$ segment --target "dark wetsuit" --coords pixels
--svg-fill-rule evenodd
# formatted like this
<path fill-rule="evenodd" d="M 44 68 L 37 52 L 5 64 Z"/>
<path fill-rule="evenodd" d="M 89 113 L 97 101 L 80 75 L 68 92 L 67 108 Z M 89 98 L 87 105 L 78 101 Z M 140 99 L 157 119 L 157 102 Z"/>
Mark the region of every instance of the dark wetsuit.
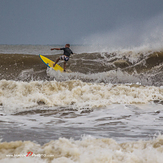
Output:
<path fill-rule="evenodd" d="M 63 56 L 60 57 L 60 59 L 67 61 L 68 61 L 71 54 L 73 54 L 72 50 L 70 48 L 66 47 L 67 48 L 60 48 L 60 50 L 64 50 L 64 52 Z"/>

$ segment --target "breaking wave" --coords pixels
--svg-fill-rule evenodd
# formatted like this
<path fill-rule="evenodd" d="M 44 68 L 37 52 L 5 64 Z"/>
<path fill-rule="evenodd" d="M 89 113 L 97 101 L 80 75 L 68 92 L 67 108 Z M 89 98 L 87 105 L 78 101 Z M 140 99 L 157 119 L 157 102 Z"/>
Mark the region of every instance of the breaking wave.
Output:
<path fill-rule="evenodd" d="M 1 150 L 0 158 L 1 162 L 5 162 L 6 163 L 11 162 L 24 163 L 28 162 L 49 163 L 88 163 L 92 162 L 97 163 L 95 162 L 106 163 L 136 163 L 140 162 L 147 163 L 162 163 L 163 157 L 162 152 L 163 154 L 163 136 L 159 135 L 158 137 L 152 140 L 147 141 L 127 142 L 119 144 L 111 138 L 96 139 L 90 136 L 86 136 L 79 140 L 60 138 L 57 140 L 52 141 L 42 146 L 38 144 L 34 143 L 30 141 L 24 141 L 6 142 L 0 143 L 0 152 Z"/>
<path fill-rule="evenodd" d="M 161 86 L 163 83 L 163 51 L 158 51 L 152 52 L 154 51 L 138 52 L 131 51 L 125 52 L 120 52 L 107 53 L 109 52 L 95 53 L 86 53 L 76 54 L 72 57 L 68 63 L 67 67 L 69 73 L 59 73 L 52 70 L 46 67 L 37 55 L 13 54 L 0 54 L 0 62 L 1 66 L 0 75 L 1 73 L 0 79 L 13 80 L 29 81 L 34 80 L 51 80 L 49 81 L 55 80 L 59 81 L 74 80 L 80 79 L 84 82 L 93 82 L 100 83 L 100 82 L 116 84 L 119 83 L 136 83 L 138 82 L 144 85 L 150 85 Z M 49 55 L 47 57 L 55 61 L 59 55 Z M 63 62 L 60 62 L 61 67 Z"/>
<path fill-rule="evenodd" d="M 61 82 L 53 81 L 34 81 L 28 82 L 18 81 L 14 81 L 0 80 L 0 102 L 7 112 L 8 111 L 14 112 L 18 109 L 23 108 L 35 107 L 41 104 L 48 106 L 57 106 L 61 107 L 70 106 L 77 109 L 84 108 L 88 108 L 90 109 L 95 108 L 104 107 L 111 104 L 146 104 L 152 101 L 158 101 L 163 102 L 163 87 L 147 86 L 138 85 L 134 84 L 127 85 L 121 84 L 117 85 L 101 83 L 89 83 L 83 82 L 79 80 L 74 80 Z"/>

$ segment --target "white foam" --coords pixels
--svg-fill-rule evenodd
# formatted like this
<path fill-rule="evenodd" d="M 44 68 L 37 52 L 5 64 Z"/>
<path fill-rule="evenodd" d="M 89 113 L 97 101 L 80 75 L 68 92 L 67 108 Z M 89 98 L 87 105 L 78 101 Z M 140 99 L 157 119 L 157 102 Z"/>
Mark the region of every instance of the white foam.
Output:
<path fill-rule="evenodd" d="M 116 85 L 108 84 L 100 83 L 102 84 L 93 83 L 95 84 L 90 83 L 86 83 L 79 80 L 74 80 L 62 82 L 52 81 L 45 81 L 47 82 L 39 81 L 24 82 L 20 81 L 12 81 L 0 80 L 0 104 L 1 102 L 5 111 L 14 111 L 21 109 L 25 109 L 25 108 L 38 106 L 38 102 L 42 102 L 49 106 L 69 106 L 80 109 L 81 108 L 95 108 L 104 107 L 111 104 L 145 104 L 151 101 L 156 100 L 163 100 L 163 89 L 158 87 L 152 86 L 130 85 L 122 85 L 124 84 Z"/>
<path fill-rule="evenodd" d="M 121 71 L 121 69 L 106 71 L 108 72 L 93 73 L 85 74 L 77 72 L 67 73 L 63 73 L 57 72 L 52 69 L 47 68 L 47 75 L 52 78 L 53 78 L 58 81 L 76 80 L 79 80 L 77 79 L 88 82 L 102 83 L 100 82 L 109 83 L 137 83 L 150 84 L 150 81 L 145 78 L 140 77 L 135 71 L 134 74 L 129 74 L 125 72 Z"/>
<path fill-rule="evenodd" d="M 71 139 L 59 138 L 58 140 L 52 141 L 42 146 L 28 141 L 23 142 L 19 141 L 6 143 L 1 143 L 0 145 L 1 149 L 3 149 L 0 155 L 1 162 L 5 162 L 5 163 L 17 161 L 18 162 L 34 162 L 65 163 L 88 163 L 92 162 L 97 163 L 126 163 L 137 163 L 141 162 L 146 163 L 162 163 L 163 157 L 163 136 L 159 135 L 157 138 L 149 141 L 147 141 L 127 142 L 119 144 L 112 139 L 107 138 L 103 139 L 96 139 L 90 136 L 82 138 L 82 140 L 76 140 Z M 35 155 L 40 154 L 47 156 L 52 156 L 50 157 L 36 157 L 32 156 L 21 158 L 5 158 L 8 154 L 12 155 L 16 154 L 20 154 L 24 155 L 31 150 Z"/>

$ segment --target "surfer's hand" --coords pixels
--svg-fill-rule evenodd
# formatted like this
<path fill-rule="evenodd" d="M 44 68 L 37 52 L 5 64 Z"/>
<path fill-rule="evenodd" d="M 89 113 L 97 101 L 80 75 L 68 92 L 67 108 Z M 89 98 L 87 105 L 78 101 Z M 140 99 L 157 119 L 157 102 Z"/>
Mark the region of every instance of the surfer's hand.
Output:
<path fill-rule="evenodd" d="M 54 50 L 54 48 L 51 48 L 51 50 Z"/>

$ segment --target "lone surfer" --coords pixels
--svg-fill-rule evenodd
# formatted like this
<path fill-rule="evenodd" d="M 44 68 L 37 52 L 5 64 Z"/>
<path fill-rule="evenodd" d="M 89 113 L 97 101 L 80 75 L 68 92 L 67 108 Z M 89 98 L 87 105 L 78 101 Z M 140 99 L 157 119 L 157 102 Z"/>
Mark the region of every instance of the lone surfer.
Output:
<path fill-rule="evenodd" d="M 64 54 L 56 60 L 56 61 L 53 65 L 54 68 L 55 66 L 61 58 L 62 61 L 63 59 L 64 61 L 64 71 L 66 71 L 66 64 L 69 59 L 70 55 L 73 54 L 72 50 L 70 48 L 70 44 L 66 44 L 65 47 L 66 48 L 53 48 L 50 50 L 64 50 Z"/>

